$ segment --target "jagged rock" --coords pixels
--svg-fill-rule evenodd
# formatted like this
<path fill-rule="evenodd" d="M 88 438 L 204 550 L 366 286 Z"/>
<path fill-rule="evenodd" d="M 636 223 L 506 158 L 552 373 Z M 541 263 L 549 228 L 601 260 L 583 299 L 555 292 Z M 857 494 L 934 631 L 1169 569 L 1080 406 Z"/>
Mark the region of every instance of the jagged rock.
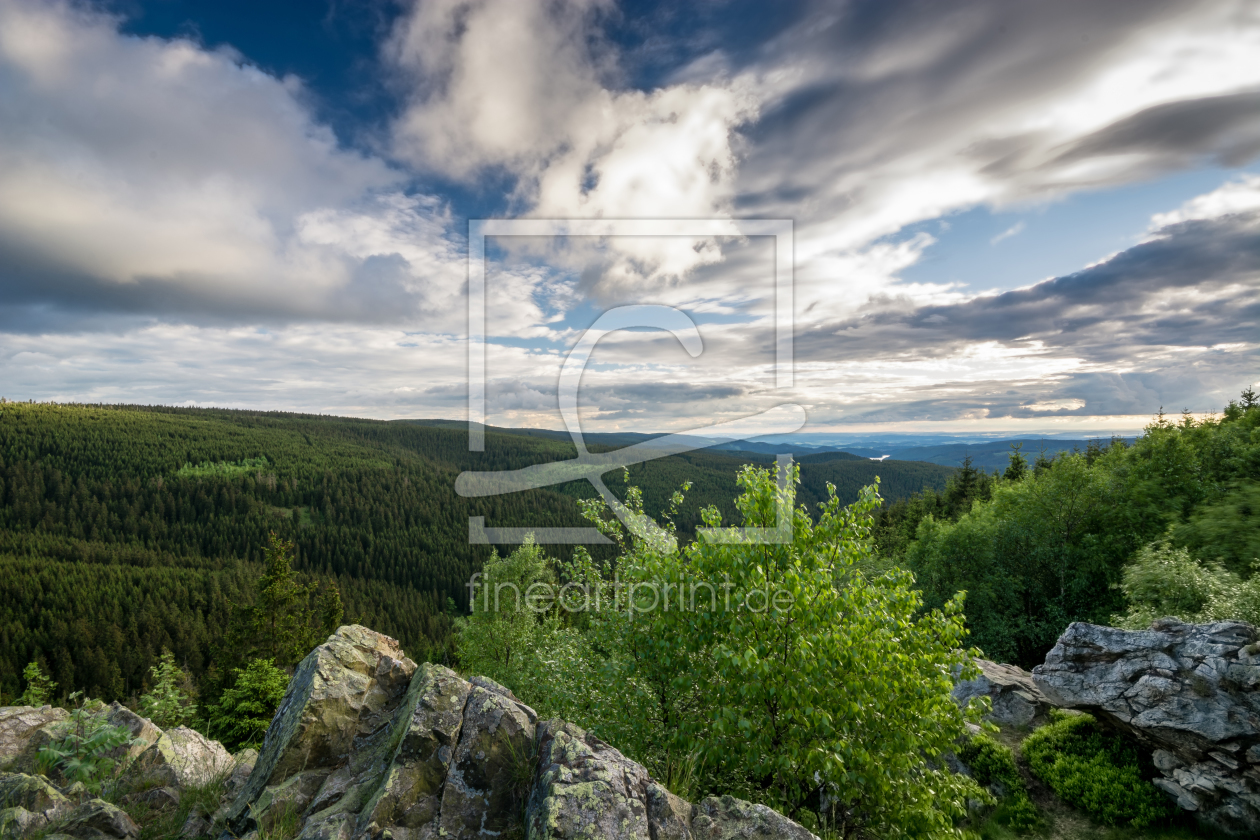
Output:
<path fill-rule="evenodd" d="M 69 807 L 72 802 L 43 776 L 14 773 L 0 773 L 0 808 L 20 807 L 28 811 L 50 815 L 56 811 Z"/>
<path fill-rule="evenodd" d="M 646 770 L 606 744 L 562 720 L 539 724 L 537 714 L 501 685 L 479 676 L 467 681 L 447 668 L 427 663 L 417 668 L 390 639 L 358 626 L 342 628 L 299 665 L 246 784 L 222 815 L 230 831 L 244 840 L 290 825 L 301 840 L 429 840 L 435 838 L 525 837 L 525 815 L 529 815 L 529 838 L 640 838 L 644 840 L 761 837 L 813 838 L 808 832 L 769 809 L 730 799 L 708 801 L 695 808 L 651 780 Z"/>
<path fill-rule="evenodd" d="M 514 786 L 520 782 L 515 765 L 527 761 L 532 750 L 537 714 L 522 704 L 505 688 L 483 678 L 472 683 L 464 709 L 460 738 L 448 770 L 443 791 L 439 826 L 441 835 L 463 840 L 491 831 L 501 832 L 520 825 L 520 809 L 527 795 L 532 766 L 523 772 L 525 789 L 515 791 Z"/>
<path fill-rule="evenodd" d="M 440 813 L 446 778 L 462 729 L 464 709 L 472 686 L 449 669 L 425 663 L 417 673 L 410 690 L 406 707 L 412 710 L 398 748 L 377 792 L 363 813 L 366 830 L 374 836 L 385 827 L 412 830 L 436 824 Z"/>
<path fill-rule="evenodd" d="M 162 786 L 178 788 L 207 784 L 216 777 L 231 772 L 233 765 L 232 756 L 221 744 L 189 728 L 180 726 L 162 733 L 158 739 L 140 755 L 136 762 L 135 771 Z"/>
<path fill-rule="evenodd" d="M 3 772 L 0 776 L 0 839 L 9 840 L 26 836 L 43 829 L 60 814 L 73 807 L 71 800 L 42 776 Z"/>
<path fill-rule="evenodd" d="M 124 755 L 134 759 L 159 740 L 163 734 L 163 730 L 156 725 L 115 701 L 108 708 L 105 714 L 109 725 L 124 727 L 133 737 L 133 745 L 117 748 L 113 758 L 122 758 Z"/>
<path fill-rule="evenodd" d="M 677 796 L 655 781 L 650 781 L 646 790 L 648 821 L 651 828 L 653 840 L 692 840 L 693 836 L 691 829 L 693 809 L 692 804 Z"/>
<path fill-rule="evenodd" d="M 77 806 L 68 816 L 58 822 L 57 830 L 61 833 L 80 840 L 133 840 L 139 836 L 141 830 L 124 811 L 100 799 L 91 799 Z"/>
<path fill-rule="evenodd" d="M 358 625 L 343 627 L 300 662 L 263 741 L 256 765 L 229 812 L 227 822 L 238 835 L 253 829 L 260 818 L 278 806 L 306 811 L 317 799 L 325 812 L 349 791 L 347 776 L 352 759 L 378 758 L 376 749 L 363 750 L 364 746 L 381 747 L 379 735 L 392 729 L 389 725 L 406 697 L 416 667 L 393 639 Z M 324 783 L 331 781 L 331 787 L 320 796 Z M 331 779 L 339 768 L 342 775 Z"/>
<path fill-rule="evenodd" d="M 1233 834 L 1253 836 L 1260 834 L 1260 687 L 1260 646 L 1254 626 L 1237 622 L 1191 625 L 1172 619 L 1160 619 L 1146 631 L 1128 631 L 1082 623 L 1071 624 L 1033 675 L 1038 687 L 1052 704 L 1087 711 L 1127 732 L 1152 749 L 1152 759 L 1162 776 L 1154 783 L 1211 828 Z"/>
<path fill-rule="evenodd" d="M 304 790 L 317 782 L 319 786 L 336 770 L 347 766 L 362 740 L 386 728 L 406 695 L 416 665 L 404 655 L 396 640 L 357 625 L 342 627 L 298 665 L 280 707 L 267 732 L 255 767 L 229 812 L 227 822 L 240 835 L 254 828 L 257 821 L 250 811 L 267 787 L 277 787 L 301 775 L 300 789 L 279 797 L 287 807 L 309 807 L 319 787 L 307 799 Z"/>
<path fill-rule="evenodd" d="M 574 725 L 557 720 L 544 723 L 539 734 L 539 774 L 532 793 L 527 812 L 528 836 L 532 839 L 582 837 L 633 838 L 647 840 L 650 836 L 646 789 L 649 779 L 645 769 L 627 759 L 618 751 Z"/>
<path fill-rule="evenodd" d="M 775 838 L 779 840 L 819 840 L 812 833 L 780 814 L 765 806 L 748 803 L 729 796 L 707 798 L 696 804 L 692 824 L 692 833 L 697 840 L 743 840 L 747 838 Z"/>
<path fill-rule="evenodd" d="M 729 796 L 708 798 L 693 806 L 650 778 L 645 768 L 624 757 L 619 751 L 571 724 L 558 720 L 545 722 L 539 726 L 540 760 L 539 769 L 527 810 L 528 840 L 607 838 L 626 840 L 732 840 L 739 838 L 782 838 L 786 840 L 818 840 L 812 833 L 764 805 L 755 805 Z"/>
<path fill-rule="evenodd" d="M 47 825 L 47 819 L 19 806 L 0 809 L 0 839 L 5 840 L 17 840 L 35 833 Z"/>
<path fill-rule="evenodd" d="M 180 837 L 184 840 L 191 840 L 208 835 L 212 827 L 212 822 L 202 814 L 194 812 L 189 814 L 182 827 L 180 833 Z"/>
<path fill-rule="evenodd" d="M 964 707 L 974 698 L 988 696 L 991 701 L 991 710 L 984 718 L 997 724 L 1022 727 L 1027 726 L 1039 715 L 1044 714 L 1049 709 L 1049 704 L 1036 685 L 1032 674 L 1016 666 L 996 663 L 976 658 L 975 663 L 982 672 L 976 679 L 958 682 L 953 691 L 954 700 Z"/>
<path fill-rule="evenodd" d="M 65 720 L 70 716 L 66 710 L 47 706 L 39 707 L 23 706 L 0 707 L 0 769 L 6 768 L 21 755 L 28 751 L 28 745 L 34 735 L 48 725 Z"/>

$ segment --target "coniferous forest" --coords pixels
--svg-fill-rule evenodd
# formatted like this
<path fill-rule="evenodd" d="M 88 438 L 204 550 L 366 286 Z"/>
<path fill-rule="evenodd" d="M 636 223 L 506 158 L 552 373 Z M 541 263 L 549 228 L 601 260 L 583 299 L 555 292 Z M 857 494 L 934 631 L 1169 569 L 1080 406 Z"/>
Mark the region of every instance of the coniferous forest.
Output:
<path fill-rule="evenodd" d="M 308 578 L 337 584 L 347 619 L 396 636 L 413 655 L 443 661 L 450 658 L 451 617 L 466 608 L 468 578 L 490 556 L 490 547 L 468 545 L 468 516 L 484 516 L 488 526 L 582 526 L 575 498 L 594 495 L 587 483 L 484 499 L 461 499 L 452 488 L 460 470 L 510 469 L 574 456 L 572 444 L 542 437 L 488 431 L 485 453 L 469 453 L 464 428 L 290 414 L 159 407 L 4 403 L 0 413 L 0 704 L 23 692 L 22 669 L 33 660 L 67 693 L 77 689 L 106 700 L 131 698 L 146 689 L 151 668 L 166 649 L 197 680 L 212 670 L 235 609 L 250 603 L 271 532 L 294 543 L 295 568 Z M 632 467 L 629 481 L 643 487 L 647 511 L 664 510 L 670 493 L 687 480 L 693 485 L 677 521 L 684 534 L 698 526 L 700 509 L 713 503 L 732 517 L 739 465 L 773 457 L 700 451 Z M 920 462 L 876 462 L 839 457 L 804 465 L 800 500 L 811 505 L 825 497 L 827 481 L 849 502 L 878 474 L 889 498 L 908 497 L 926 486 L 943 490 L 953 469 Z M 614 492 L 624 492 L 624 475 L 606 476 Z"/>

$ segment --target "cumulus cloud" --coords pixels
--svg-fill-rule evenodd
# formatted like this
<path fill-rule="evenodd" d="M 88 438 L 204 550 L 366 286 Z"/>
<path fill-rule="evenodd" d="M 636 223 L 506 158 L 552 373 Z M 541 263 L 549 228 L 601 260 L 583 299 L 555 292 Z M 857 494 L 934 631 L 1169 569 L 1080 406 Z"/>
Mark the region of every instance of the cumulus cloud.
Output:
<path fill-rule="evenodd" d="M 459 286 L 446 265 L 457 257 L 446 231 L 448 219 L 439 202 L 398 194 L 403 175 L 380 159 L 345 149 L 306 109 L 300 80 L 269 76 L 229 49 L 209 50 L 191 41 L 122 36 L 116 19 L 79 5 L 0 0 L 0 258 L 13 269 L 4 272 L 0 294 L 8 301 L 57 307 L 233 319 L 254 315 L 295 318 L 370 318 L 418 316 L 439 309 L 445 317 Z"/>
<path fill-rule="evenodd" d="M 439 0 L 417 4 L 399 24 L 385 52 L 412 91 L 408 105 L 394 126 L 394 152 L 417 167 L 466 181 L 502 170 L 515 178 L 515 204 L 520 214 L 549 218 L 726 218 L 731 210 L 738 155 L 737 128 L 755 116 L 757 101 L 746 80 L 713 79 L 705 83 L 677 83 L 646 92 L 617 84 L 616 53 L 600 40 L 598 24 L 613 8 L 601 0 L 568 0 L 547 3 L 510 0 Z M 721 259 L 715 245 L 677 237 L 614 239 L 610 257 L 570 244 L 550 256 L 585 269 L 598 262 L 596 289 L 642 286 L 645 281 L 676 280 L 697 266 Z"/>

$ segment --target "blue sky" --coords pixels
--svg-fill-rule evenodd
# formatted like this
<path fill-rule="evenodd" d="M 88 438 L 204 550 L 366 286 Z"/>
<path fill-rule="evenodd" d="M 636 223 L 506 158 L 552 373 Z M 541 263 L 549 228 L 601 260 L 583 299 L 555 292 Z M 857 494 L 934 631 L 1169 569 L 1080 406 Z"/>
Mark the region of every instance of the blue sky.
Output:
<path fill-rule="evenodd" d="M 617 332 L 603 339 L 582 382 L 582 419 L 588 430 L 688 430 L 795 402 L 807 408 L 807 432 L 845 434 L 1061 434 L 1137 431 L 1157 408 L 1211 412 L 1260 378 L 1260 8 L 1245 0 L 1029 4 L 987 1 L 615 3 L 610 0 L 344 0 L 276 3 L 0 0 L 0 394 L 12 399 L 215 405 L 383 417 L 463 417 L 466 409 L 466 230 L 473 218 L 793 220 L 795 384 L 784 388 L 774 375 L 773 243 L 763 238 L 628 237 L 492 241 L 487 269 L 487 417 L 494 424 L 559 427 L 556 383 L 565 352 L 605 309 L 644 302 L 682 308 L 699 326 L 706 350 L 694 360 L 661 332 Z"/>

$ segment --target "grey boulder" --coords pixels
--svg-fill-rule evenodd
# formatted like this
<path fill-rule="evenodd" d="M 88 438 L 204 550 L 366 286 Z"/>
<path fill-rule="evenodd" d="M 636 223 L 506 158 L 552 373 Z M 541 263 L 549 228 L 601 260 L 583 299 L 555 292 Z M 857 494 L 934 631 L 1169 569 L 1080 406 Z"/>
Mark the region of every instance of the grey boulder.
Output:
<path fill-rule="evenodd" d="M 1260 836 L 1260 645 L 1255 627 L 1237 621 L 1194 625 L 1162 618 L 1145 631 L 1131 631 L 1073 622 L 1033 675 L 1039 690 L 1056 706 L 1084 710 L 1122 730 L 1152 750 L 1152 758 L 1161 775 L 1154 783 L 1199 820 L 1218 831 L 1243 836 Z"/>
<path fill-rule="evenodd" d="M 959 705 L 965 707 L 975 698 L 988 697 L 991 703 L 991 711 L 984 718 L 1000 725 L 1028 727 L 1036 717 L 1044 714 L 1049 708 L 1049 703 L 1037 686 L 1031 673 L 1016 666 L 996 663 L 976 658 L 975 663 L 982 672 L 978 678 L 958 682 L 953 691 L 953 697 Z"/>
<path fill-rule="evenodd" d="M 411 663 L 392 639 L 354 625 L 340 630 L 299 664 L 250 775 L 231 806 L 220 815 L 234 836 L 249 837 L 287 825 L 303 840 L 428 840 L 432 838 L 631 838 L 673 840 L 782 837 L 803 840 L 814 836 L 770 809 L 727 798 L 691 805 L 651 779 L 645 768 L 579 728 L 561 721 L 539 722 L 537 714 L 504 687 L 484 677 L 466 679 L 440 665 Z"/>

